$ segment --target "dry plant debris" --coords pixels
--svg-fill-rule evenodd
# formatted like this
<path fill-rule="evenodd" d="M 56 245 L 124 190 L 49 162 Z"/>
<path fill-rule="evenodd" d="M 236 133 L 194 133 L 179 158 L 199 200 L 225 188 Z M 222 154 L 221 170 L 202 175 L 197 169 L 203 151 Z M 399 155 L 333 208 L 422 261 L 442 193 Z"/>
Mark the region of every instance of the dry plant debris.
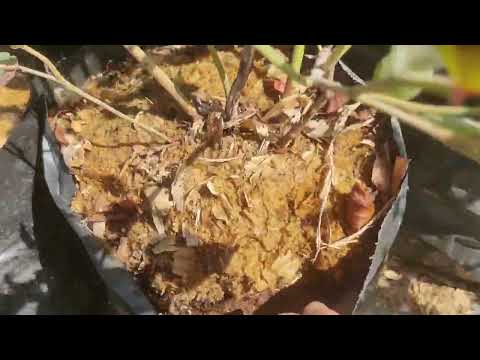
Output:
<path fill-rule="evenodd" d="M 31 95 L 30 83 L 24 75 L 17 74 L 16 77 L 9 81 L 7 85 L 0 84 L 0 149 L 7 143 L 9 137 L 14 129 L 21 121 L 29 104 Z"/>
<path fill-rule="evenodd" d="M 90 229 L 139 279 L 159 311 L 175 314 L 221 314 L 238 310 L 250 315 L 277 292 L 295 283 L 312 264 L 319 270 L 336 272 L 341 259 L 357 248 L 360 236 L 385 210 L 406 170 L 406 163 L 401 161 L 385 160 L 383 144 L 390 139 L 383 122 L 376 120 L 370 110 L 356 104 L 346 104 L 345 99 L 334 94 L 313 113 L 311 106 L 320 94 L 304 89 L 300 93 L 281 99 L 282 87 L 275 84 L 276 94 L 270 94 L 272 81 L 287 81 L 260 58 L 254 58 L 252 70 L 231 106 L 231 117 L 226 124 L 217 124 L 226 105 L 225 90 L 211 54 L 206 48 L 188 47 L 169 51 L 154 47 L 148 53 L 191 101 L 204 120 L 193 124 L 141 66 L 130 60 L 89 81 L 84 90 L 169 137 L 171 144 L 160 144 L 146 131 L 84 102 L 50 115 L 50 124 L 62 146 L 62 153 L 77 182 L 78 189 L 71 205 L 74 211 L 84 216 Z M 228 78 L 236 79 L 242 56 L 242 49 L 236 47 L 217 52 Z M 310 120 L 284 150 L 274 145 L 307 115 Z M 216 134 L 218 141 L 208 144 L 209 134 Z"/>

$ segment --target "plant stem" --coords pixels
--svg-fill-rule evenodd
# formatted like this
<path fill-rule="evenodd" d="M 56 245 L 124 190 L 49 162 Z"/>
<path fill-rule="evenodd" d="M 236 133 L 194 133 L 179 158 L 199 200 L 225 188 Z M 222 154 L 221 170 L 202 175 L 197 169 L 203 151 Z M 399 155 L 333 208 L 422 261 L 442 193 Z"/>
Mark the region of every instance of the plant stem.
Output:
<path fill-rule="evenodd" d="M 327 61 L 322 67 L 327 73 L 330 80 L 333 80 L 335 69 L 336 66 L 343 56 L 349 51 L 352 46 L 353 45 L 338 45 L 334 47 L 334 48 L 331 55 L 330 56 Z"/>
<path fill-rule="evenodd" d="M 349 87 L 342 86 L 342 84 L 319 76 L 314 77 L 312 76 L 308 79 L 306 81 L 309 86 L 312 86 L 344 93 L 354 99 L 365 93 L 378 93 L 384 91 L 388 91 L 393 86 L 405 86 L 418 87 L 423 89 L 427 92 L 446 97 L 449 95 L 453 88 L 453 83 L 447 78 L 439 76 L 435 76 L 432 78 L 426 78 L 408 74 L 401 77 L 397 77 L 383 80 L 369 82 L 365 85 L 356 85 Z"/>
<path fill-rule="evenodd" d="M 303 59 L 305 51 L 305 45 L 295 45 L 293 51 L 291 65 L 293 69 L 296 73 L 301 74 L 301 70 L 303 62 Z M 284 97 L 287 97 L 291 95 L 295 91 L 295 87 L 293 83 L 293 81 L 291 77 L 289 77 L 287 81 L 286 88 L 285 87 Z"/>
<path fill-rule="evenodd" d="M 208 45 L 208 48 L 213 60 L 219 74 L 222 81 L 223 86 L 225 94 L 225 96 L 227 99 L 230 92 L 230 82 L 227 74 L 220 58 L 216 49 L 214 45 Z"/>
<path fill-rule="evenodd" d="M 19 49 L 24 51 L 28 53 L 38 59 L 44 64 L 46 65 L 49 70 L 55 77 L 57 79 L 63 82 L 68 83 L 68 82 L 58 70 L 52 62 L 45 56 L 39 52 L 27 45 L 11 45 L 9 46 L 13 49 Z"/>
<path fill-rule="evenodd" d="M 303 85 L 308 85 L 307 80 L 294 70 L 292 66 L 285 61 L 284 58 L 278 50 L 269 45 L 254 45 L 257 50 L 274 65 L 284 72 L 290 77 L 297 82 Z"/>
<path fill-rule="evenodd" d="M 151 133 L 156 135 L 169 143 L 174 142 L 165 135 L 150 127 L 139 123 L 134 119 L 124 114 L 98 99 L 85 92 L 72 84 L 60 76 L 60 78 L 26 67 L 18 65 L 0 65 L 0 68 L 8 71 L 19 71 L 39 77 L 56 83 L 62 86 L 68 90 L 88 100 L 102 108 L 119 117 Z M 46 64 L 49 68 L 52 67 L 52 73 L 58 73 L 58 70 L 52 64 L 50 65 Z"/>
<path fill-rule="evenodd" d="M 407 86 L 420 88 L 427 92 L 444 97 L 448 97 L 450 95 L 454 85 L 448 78 L 441 76 L 435 76 L 432 78 L 427 78 L 411 74 L 407 74 L 405 75 L 388 79 L 370 82 L 364 86 L 358 85 L 351 87 L 350 92 L 351 96 L 354 97 L 363 93 L 367 93 L 387 91 L 394 86 Z"/>
<path fill-rule="evenodd" d="M 392 105 L 384 103 L 383 101 L 377 99 L 369 94 L 362 94 L 356 98 L 360 102 L 387 114 L 400 119 L 411 126 L 416 128 L 439 140 L 445 141 L 451 136 L 451 132 L 436 125 L 427 119 L 417 115 L 409 113 Z"/>
<path fill-rule="evenodd" d="M 291 63 L 293 70 L 299 74 L 301 73 L 302 63 L 303 65 L 303 59 L 305 51 L 305 45 L 295 45 L 293 50 L 292 61 Z"/>
<path fill-rule="evenodd" d="M 164 72 L 138 45 L 123 45 L 124 47 L 130 54 L 134 58 L 147 69 L 157 82 L 178 104 L 185 113 L 195 121 L 199 119 L 200 117 L 195 108 L 186 101 L 184 96 L 180 93 L 168 76 Z"/>
<path fill-rule="evenodd" d="M 432 105 L 409 101 L 404 100 L 383 94 L 377 93 L 369 93 L 367 94 L 370 98 L 374 98 L 388 104 L 396 106 L 404 110 L 419 113 L 426 113 L 444 115 L 469 115 L 476 116 L 480 115 L 480 107 L 449 106 L 439 105 Z"/>
<path fill-rule="evenodd" d="M 240 63 L 238 71 L 236 78 L 233 83 L 231 90 L 226 101 L 225 111 L 226 117 L 226 122 L 231 121 L 236 107 L 240 98 L 241 92 L 246 85 L 251 71 L 253 66 L 254 56 L 255 52 L 255 48 L 250 45 L 246 45 L 242 50 Z"/>

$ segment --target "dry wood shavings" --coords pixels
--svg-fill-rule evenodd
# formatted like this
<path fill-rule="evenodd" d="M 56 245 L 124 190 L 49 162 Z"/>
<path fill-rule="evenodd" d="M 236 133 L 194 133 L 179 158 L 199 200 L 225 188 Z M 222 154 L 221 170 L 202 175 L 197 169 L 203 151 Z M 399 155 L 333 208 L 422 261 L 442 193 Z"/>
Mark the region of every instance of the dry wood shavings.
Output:
<path fill-rule="evenodd" d="M 284 151 L 277 151 L 277 139 L 304 120 L 318 94 L 301 93 L 281 99 L 269 97 L 265 88 L 266 72 L 261 61 L 253 61 L 252 69 L 241 81 L 246 83 L 233 100 L 231 121 L 225 123 L 222 136 L 216 144 L 207 143 L 208 116 L 219 116 L 227 101 L 217 70 L 209 53 L 189 49 L 187 55 L 180 50 L 156 56 L 163 61 L 159 65 L 204 115 L 204 119 L 194 124 L 185 119 L 168 96 L 164 95 L 138 64 L 128 63 L 123 70 L 90 82 L 90 91 L 107 94 L 113 106 L 123 107 L 138 115 L 137 121 L 154 128 L 175 141 L 168 145 L 157 144 L 149 133 L 120 119 L 112 119 L 90 105 L 83 104 L 70 114 L 57 116 L 58 139 L 64 144 L 65 158 L 78 182 L 78 190 L 71 207 L 95 225 L 97 234 L 127 267 L 141 279 L 147 293 L 162 312 L 189 314 L 211 314 L 239 310 L 250 315 L 275 294 L 298 281 L 311 266 L 317 252 L 321 271 L 333 271 L 359 242 L 358 233 L 370 226 L 379 212 L 371 209 L 370 188 L 356 189 L 357 183 L 370 184 L 371 178 L 364 170 L 364 164 L 374 156 L 376 139 L 370 126 L 371 116 L 362 118 L 358 114 L 358 104 L 346 105 L 337 94 L 315 114 Z M 236 50 L 217 51 L 230 80 L 235 79 L 240 63 Z M 398 161 L 396 173 L 401 174 L 402 164 Z"/>

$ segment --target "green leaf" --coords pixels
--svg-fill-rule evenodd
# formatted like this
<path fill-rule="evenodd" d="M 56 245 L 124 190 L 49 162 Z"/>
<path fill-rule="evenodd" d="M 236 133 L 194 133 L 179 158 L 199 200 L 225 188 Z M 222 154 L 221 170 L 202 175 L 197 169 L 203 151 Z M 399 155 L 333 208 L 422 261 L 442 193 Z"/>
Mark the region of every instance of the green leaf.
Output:
<path fill-rule="evenodd" d="M 230 83 L 229 79 L 222 62 L 214 45 L 208 45 L 208 49 L 211 55 L 218 72 L 222 82 L 224 89 L 225 96 L 227 99 L 230 92 Z"/>
<path fill-rule="evenodd" d="M 287 61 L 281 52 L 269 45 L 254 45 L 257 51 L 258 51 L 273 64 L 289 76 L 293 80 L 303 85 L 307 84 L 306 80 L 298 73 L 295 70 Z"/>
<path fill-rule="evenodd" d="M 427 79 L 433 77 L 435 70 L 441 67 L 441 60 L 438 53 L 432 45 L 393 45 L 388 55 L 381 60 L 376 69 L 374 75 L 374 80 L 385 80 L 408 75 L 418 76 Z M 392 85 L 386 92 L 391 95 L 400 98 L 409 100 L 419 95 L 422 89 L 418 87 L 414 87 L 397 85 Z"/>
<path fill-rule="evenodd" d="M 463 155 L 468 158 L 480 164 L 480 122 L 477 120 L 469 117 L 430 115 L 425 116 L 435 124 L 444 129 L 446 136 L 439 140 L 452 150 Z"/>
<path fill-rule="evenodd" d="M 417 113 L 413 109 L 407 110 L 397 106 L 402 104 L 388 103 L 383 99 L 376 95 L 372 94 L 361 94 L 357 100 L 378 110 L 397 118 L 406 124 L 430 136 L 455 151 L 480 164 L 480 148 L 479 144 L 480 136 L 480 122 L 471 116 L 467 116 L 460 111 L 458 114 L 443 114 L 438 112 L 432 111 Z M 449 107 L 450 110 L 454 109 L 456 111 L 461 110 L 458 108 L 453 108 Z"/>

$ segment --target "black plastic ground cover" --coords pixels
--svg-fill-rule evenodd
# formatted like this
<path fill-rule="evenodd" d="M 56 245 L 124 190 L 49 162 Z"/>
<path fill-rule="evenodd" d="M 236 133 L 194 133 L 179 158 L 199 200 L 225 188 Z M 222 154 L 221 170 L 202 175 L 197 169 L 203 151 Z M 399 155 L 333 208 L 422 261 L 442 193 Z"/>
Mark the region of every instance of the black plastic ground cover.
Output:
<path fill-rule="evenodd" d="M 88 253 L 92 264 L 104 282 L 111 295 L 111 301 L 121 308 L 125 313 L 149 315 L 157 313 L 133 277 L 124 267 L 120 261 L 107 254 L 102 245 L 92 234 L 78 215 L 73 213 L 70 208 L 71 200 L 75 192 L 75 183 L 64 161 L 57 143 L 49 127 L 43 126 L 44 130 L 42 144 L 43 171 L 46 182 L 54 201 L 65 219 L 75 232 Z M 366 300 L 366 294 L 379 269 L 387 258 L 392 245 L 397 237 L 405 212 L 408 187 L 408 175 L 403 181 L 399 194 L 382 222 L 378 235 L 378 239 L 370 268 L 357 301 L 354 314 L 358 313 Z M 68 74 L 70 79 L 77 85 L 81 85 L 89 76 L 101 71 L 109 60 L 115 60 L 125 55 L 109 47 L 96 46 L 83 48 L 78 55 L 68 59 L 61 64 L 62 74 Z M 405 145 L 400 125 L 396 119 L 391 120 L 393 135 L 401 156 L 407 157 Z M 45 125 L 48 109 L 48 104 L 53 100 L 51 91 L 41 90 L 44 106 L 43 119 L 38 119 Z"/>

